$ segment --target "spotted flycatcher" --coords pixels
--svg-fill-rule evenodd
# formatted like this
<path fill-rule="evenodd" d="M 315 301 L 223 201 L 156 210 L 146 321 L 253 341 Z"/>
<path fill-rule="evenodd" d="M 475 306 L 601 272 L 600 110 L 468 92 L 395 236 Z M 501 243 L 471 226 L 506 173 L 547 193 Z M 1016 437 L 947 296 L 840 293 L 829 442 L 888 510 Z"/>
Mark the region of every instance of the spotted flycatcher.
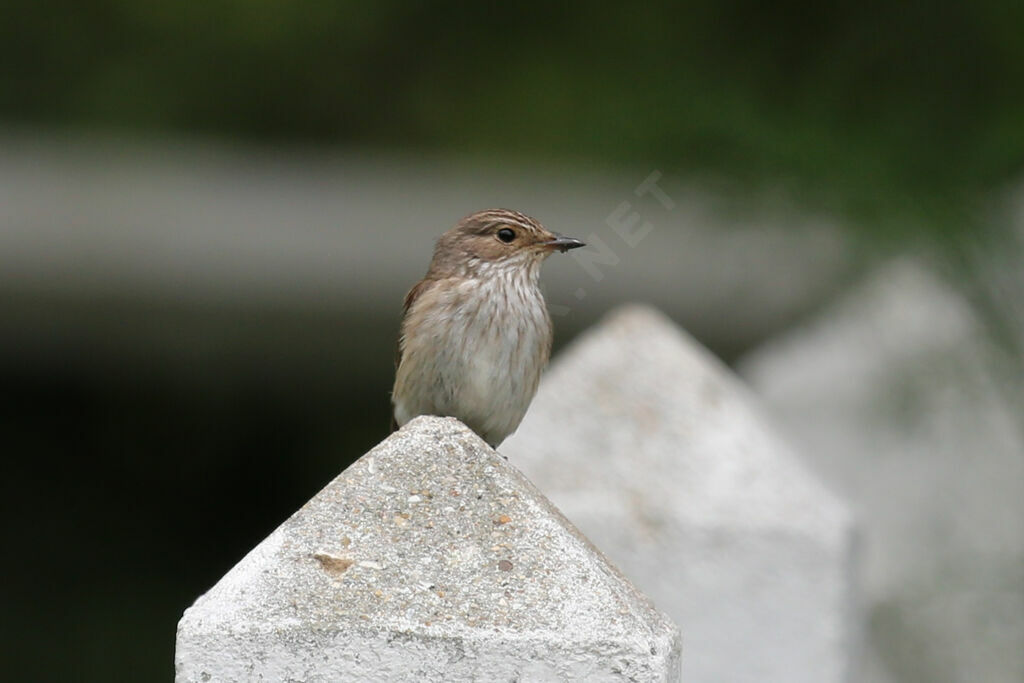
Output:
<path fill-rule="evenodd" d="M 405 299 L 396 375 L 392 396 L 395 429 L 418 415 L 455 416 L 495 448 L 518 427 L 537 388 L 540 375 L 549 358 L 552 339 L 552 324 L 538 283 L 541 264 L 551 253 L 585 246 L 583 242 L 548 231 L 538 221 L 512 210 L 496 209 L 470 214 L 438 239 L 427 275 L 410 290 Z"/>

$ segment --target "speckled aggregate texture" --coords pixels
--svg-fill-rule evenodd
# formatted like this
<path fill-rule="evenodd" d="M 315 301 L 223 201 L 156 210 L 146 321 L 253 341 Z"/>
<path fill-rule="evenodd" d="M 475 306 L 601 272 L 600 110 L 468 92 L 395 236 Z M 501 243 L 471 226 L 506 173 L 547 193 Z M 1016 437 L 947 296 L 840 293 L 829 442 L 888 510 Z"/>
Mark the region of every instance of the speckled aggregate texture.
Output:
<path fill-rule="evenodd" d="M 824 682 L 849 681 L 851 652 L 856 646 L 854 571 L 854 525 L 848 509 L 812 477 L 765 421 L 755 399 L 724 365 L 662 315 L 648 308 L 630 307 L 616 312 L 565 350 L 552 366 L 519 430 L 499 450 L 526 473 L 585 534 L 680 626 L 687 647 L 682 669 L 684 681 L 745 683 L 749 681 Z"/>
<path fill-rule="evenodd" d="M 353 464 L 252 551 L 187 611 L 179 623 L 175 657 L 176 681 L 673 681 L 679 678 L 680 640 L 677 628 L 644 597 L 523 476 L 456 419 L 418 417 Z"/>

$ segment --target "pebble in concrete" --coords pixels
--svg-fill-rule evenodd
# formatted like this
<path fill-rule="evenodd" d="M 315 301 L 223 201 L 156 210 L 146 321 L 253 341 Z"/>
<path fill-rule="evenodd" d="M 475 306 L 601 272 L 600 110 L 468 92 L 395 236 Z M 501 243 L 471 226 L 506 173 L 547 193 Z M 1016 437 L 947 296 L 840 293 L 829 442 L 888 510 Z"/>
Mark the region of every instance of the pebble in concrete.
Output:
<path fill-rule="evenodd" d="M 815 681 L 848 681 L 850 652 L 856 640 L 853 607 L 853 522 L 847 508 L 813 478 L 762 418 L 757 402 L 729 370 L 661 314 L 648 308 L 630 307 L 615 313 L 564 351 L 550 369 L 521 428 L 501 448 L 607 556 L 679 624 L 688 647 L 682 674 L 685 681 Z"/>
<path fill-rule="evenodd" d="M 680 640 L 677 628 L 644 597 L 575 529 L 527 479 L 455 419 L 425 417 L 414 420 L 354 463 L 245 557 L 185 613 L 179 624 L 176 651 L 176 681 L 428 681 L 513 680 L 666 681 L 679 678 Z"/>

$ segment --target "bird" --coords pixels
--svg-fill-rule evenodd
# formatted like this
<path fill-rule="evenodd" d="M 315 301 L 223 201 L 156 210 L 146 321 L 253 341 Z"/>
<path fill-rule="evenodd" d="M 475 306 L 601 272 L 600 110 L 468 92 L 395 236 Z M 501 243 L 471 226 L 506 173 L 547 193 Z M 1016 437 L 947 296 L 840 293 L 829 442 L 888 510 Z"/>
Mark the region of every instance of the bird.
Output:
<path fill-rule="evenodd" d="M 418 415 L 456 417 L 495 449 L 519 426 L 538 387 L 540 376 L 549 358 L 553 336 L 552 321 L 539 285 L 540 266 L 550 254 L 586 246 L 582 241 L 547 230 L 540 222 L 522 213 L 507 209 L 491 209 L 469 214 L 438 239 L 426 276 L 412 287 L 405 297 L 392 394 L 393 431 Z"/>

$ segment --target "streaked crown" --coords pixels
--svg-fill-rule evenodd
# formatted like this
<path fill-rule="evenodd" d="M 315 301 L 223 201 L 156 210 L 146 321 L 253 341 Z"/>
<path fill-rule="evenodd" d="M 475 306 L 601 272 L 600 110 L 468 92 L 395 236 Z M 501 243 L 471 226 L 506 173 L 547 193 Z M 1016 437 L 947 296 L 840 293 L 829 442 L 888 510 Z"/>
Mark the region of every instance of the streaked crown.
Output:
<path fill-rule="evenodd" d="M 560 248 L 557 235 L 547 230 L 539 221 L 519 212 L 506 209 L 490 209 L 471 214 L 461 220 L 438 240 L 430 270 L 430 276 L 438 277 L 475 274 L 487 264 L 503 264 L 511 268 L 519 267 L 528 268 L 533 264 L 538 264 L 556 248 Z"/>

